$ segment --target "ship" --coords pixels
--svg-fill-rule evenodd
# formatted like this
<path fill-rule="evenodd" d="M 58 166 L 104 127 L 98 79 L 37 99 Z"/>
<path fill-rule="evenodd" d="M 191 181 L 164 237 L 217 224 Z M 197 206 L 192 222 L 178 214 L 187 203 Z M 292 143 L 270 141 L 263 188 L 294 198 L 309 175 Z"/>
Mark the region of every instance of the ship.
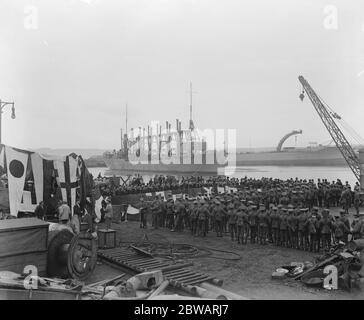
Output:
<path fill-rule="evenodd" d="M 206 174 L 219 174 L 223 168 L 227 166 L 227 155 L 224 144 L 220 151 L 215 150 L 215 143 L 209 143 L 214 145 L 209 145 L 207 140 L 195 126 L 192 117 L 192 83 L 190 83 L 190 114 L 189 125 L 187 129 L 182 129 L 182 122 L 176 119 L 176 127 L 172 129 L 171 124 L 167 120 L 164 130 L 160 124 L 152 125 L 148 125 L 147 129 L 139 127 L 138 129 L 132 128 L 128 133 L 127 120 L 127 107 L 126 110 L 126 132 L 124 135 L 121 128 L 121 147 L 120 151 L 106 152 L 103 155 L 103 159 L 108 168 L 112 171 L 120 172 L 128 174 L 137 173 L 189 174 L 191 175 Z"/>
<path fill-rule="evenodd" d="M 130 135 L 124 134 L 122 138 L 122 147 L 119 151 L 107 152 L 103 154 L 104 161 L 109 169 L 113 171 L 129 173 L 150 173 L 189 174 L 193 175 L 200 174 L 218 174 L 220 169 L 226 166 L 225 161 L 220 164 L 217 160 L 218 155 L 216 151 L 208 148 L 207 142 L 198 135 L 198 131 L 191 124 L 188 130 L 181 130 L 181 123 L 177 120 L 176 130 L 172 131 L 169 122 L 166 123 L 166 130 L 162 131 L 161 126 L 156 134 L 152 134 L 149 125 L 146 134 L 138 133 L 135 137 L 132 129 Z M 225 152 L 221 151 L 225 156 Z"/>
<path fill-rule="evenodd" d="M 328 145 L 319 145 L 313 144 L 306 147 L 289 147 L 283 148 L 283 145 L 288 138 L 302 134 L 302 130 L 293 130 L 284 136 L 279 142 L 275 150 L 258 152 L 238 151 L 236 155 L 236 165 L 239 166 L 347 166 L 347 163 L 340 151 L 336 146 Z M 360 145 L 353 150 L 358 154 L 359 154 Z"/>

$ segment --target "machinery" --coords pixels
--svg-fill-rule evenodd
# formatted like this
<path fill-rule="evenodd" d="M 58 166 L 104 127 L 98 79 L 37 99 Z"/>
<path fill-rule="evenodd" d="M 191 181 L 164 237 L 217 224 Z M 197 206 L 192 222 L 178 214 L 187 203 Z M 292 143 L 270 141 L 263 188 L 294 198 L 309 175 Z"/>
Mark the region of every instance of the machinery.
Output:
<path fill-rule="evenodd" d="M 97 261 L 97 242 L 90 233 L 85 232 L 75 235 L 69 227 L 61 224 L 53 223 L 49 225 L 47 259 L 47 273 L 49 277 L 70 278 L 80 280 L 84 280 L 94 271 Z"/>
<path fill-rule="evenodd" d="M 340 151 L 356 178 L 360 182 L 361 178 L 360 163 L 359 158 L 346 138 L 336 123 L 334 119 L 341 120 L 341 117 L 336 113 L 332 111 L 330 112 L 323 102 L 303 76 L 299 76 L 299 80 L 302 85 L 303 89 L 300 95 L 301 102 L 304 98 L 306 93 L 309 97 L 315 109 L 319 115 L 326 128 L 330 134 L 337 147 Z M 361 184 L 361 189 L 364 188 L 363 184 Z"/>

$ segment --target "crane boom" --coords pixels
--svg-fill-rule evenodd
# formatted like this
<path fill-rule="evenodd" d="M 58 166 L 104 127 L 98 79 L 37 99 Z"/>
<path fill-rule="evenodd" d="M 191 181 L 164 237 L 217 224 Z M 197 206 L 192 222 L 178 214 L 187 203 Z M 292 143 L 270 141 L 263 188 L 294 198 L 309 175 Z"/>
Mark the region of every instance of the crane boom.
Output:
<path fill-rule="evenodd" d="M 358 181 L 360 181 L 360 166 L 358 157 L 353 149 L 340 129 L 329 112 L 326 108 L 324 104 L 303 76 L 299 76 L 299 80 L 303 87 L 303 89 L 308 95 L 316 111 L 319 115 L 326 128 L 329 132 L 337 147 L 340 151 L 350 168 L 354 174 Z M 302 93 L 300 96 L 301 100 L 303 100 L 304 95 Z"/>

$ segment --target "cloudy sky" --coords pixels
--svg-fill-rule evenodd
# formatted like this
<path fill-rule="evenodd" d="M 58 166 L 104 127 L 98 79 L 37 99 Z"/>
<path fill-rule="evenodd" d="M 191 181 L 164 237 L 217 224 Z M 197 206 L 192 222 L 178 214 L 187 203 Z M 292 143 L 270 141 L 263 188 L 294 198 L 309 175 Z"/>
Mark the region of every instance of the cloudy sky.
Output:
<path fill-rule="evenodd" d="M 17 118 L 11 121 L 10 109 L 6 109 L 3 118 L 3 143 L 22 148 L 119 148 L 120 127 L 124 125 L 125 103 L 129 104 L 129 126 L 147 126 L 151 120 L 170 121 L 174 125 L 177 117 L 187 126 L 189 80 L 194 84 L 194 123 L 201 128 L 236 128 L 239 147 L 261 147 L 274 146 L 284 134 L 294 129 L 302 129 L 304 133 L 298 140 L 298 145 L 306 146 L 309 141 L 328 142 L 330 137 L 308 99 L 302 104 L 298 98 L 301 88 L 297 78 L 301 73 L 333 109 L 364 137 L 364 6 L 358 0 L 252 0 L 248 1 L 228 0 L 52 0 L 2 0 L 0 6 L 0 99 L 15 101 Z M 295 145 L 292 138 L 287 145 Z"/>

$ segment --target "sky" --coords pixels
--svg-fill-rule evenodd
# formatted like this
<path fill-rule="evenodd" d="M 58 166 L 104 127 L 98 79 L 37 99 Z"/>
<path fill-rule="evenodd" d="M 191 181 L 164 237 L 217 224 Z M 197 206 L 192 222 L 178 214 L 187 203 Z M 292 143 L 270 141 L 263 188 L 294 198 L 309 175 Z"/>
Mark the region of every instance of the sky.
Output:
<path fill-rule="evenodd" d="M 202 129 L 237 129 L 237 147 L 274 147 L 283 135 L 295 129 L 303 129 L 303 134 L 297 138 L 297 146 L 305 146 L 311 142 L 323 143 L 331 140 L 308 98 L 301 102 L 298 97 L 302 89 L 297 78 L 302 74 L 321 97 L 364 138 L 364 4 L 356 0 L 245 0 L 75 0 L 2 0 L 0 4 L 0 100 L 15 102 L 16 119 L 12 120 L 9 106 L 4 109 L 2 127 L 3 143 L 26 149 L 46 147 L 55 148 L 91 148 L 112 149 L 120 147 L 120 128 L 125 129 L 125 105 L 128 104 L 128 127 L 147 126 L 152 121 L 171 122 L 174 127 L 176 118 L 181 119 L 183 128 L 188 126 L 189 112 L 189 81 L 193 82 L 193 118 L 196 126 Z M 295 139 L 287 140 L 287 146 L 295 146 Z"/>

